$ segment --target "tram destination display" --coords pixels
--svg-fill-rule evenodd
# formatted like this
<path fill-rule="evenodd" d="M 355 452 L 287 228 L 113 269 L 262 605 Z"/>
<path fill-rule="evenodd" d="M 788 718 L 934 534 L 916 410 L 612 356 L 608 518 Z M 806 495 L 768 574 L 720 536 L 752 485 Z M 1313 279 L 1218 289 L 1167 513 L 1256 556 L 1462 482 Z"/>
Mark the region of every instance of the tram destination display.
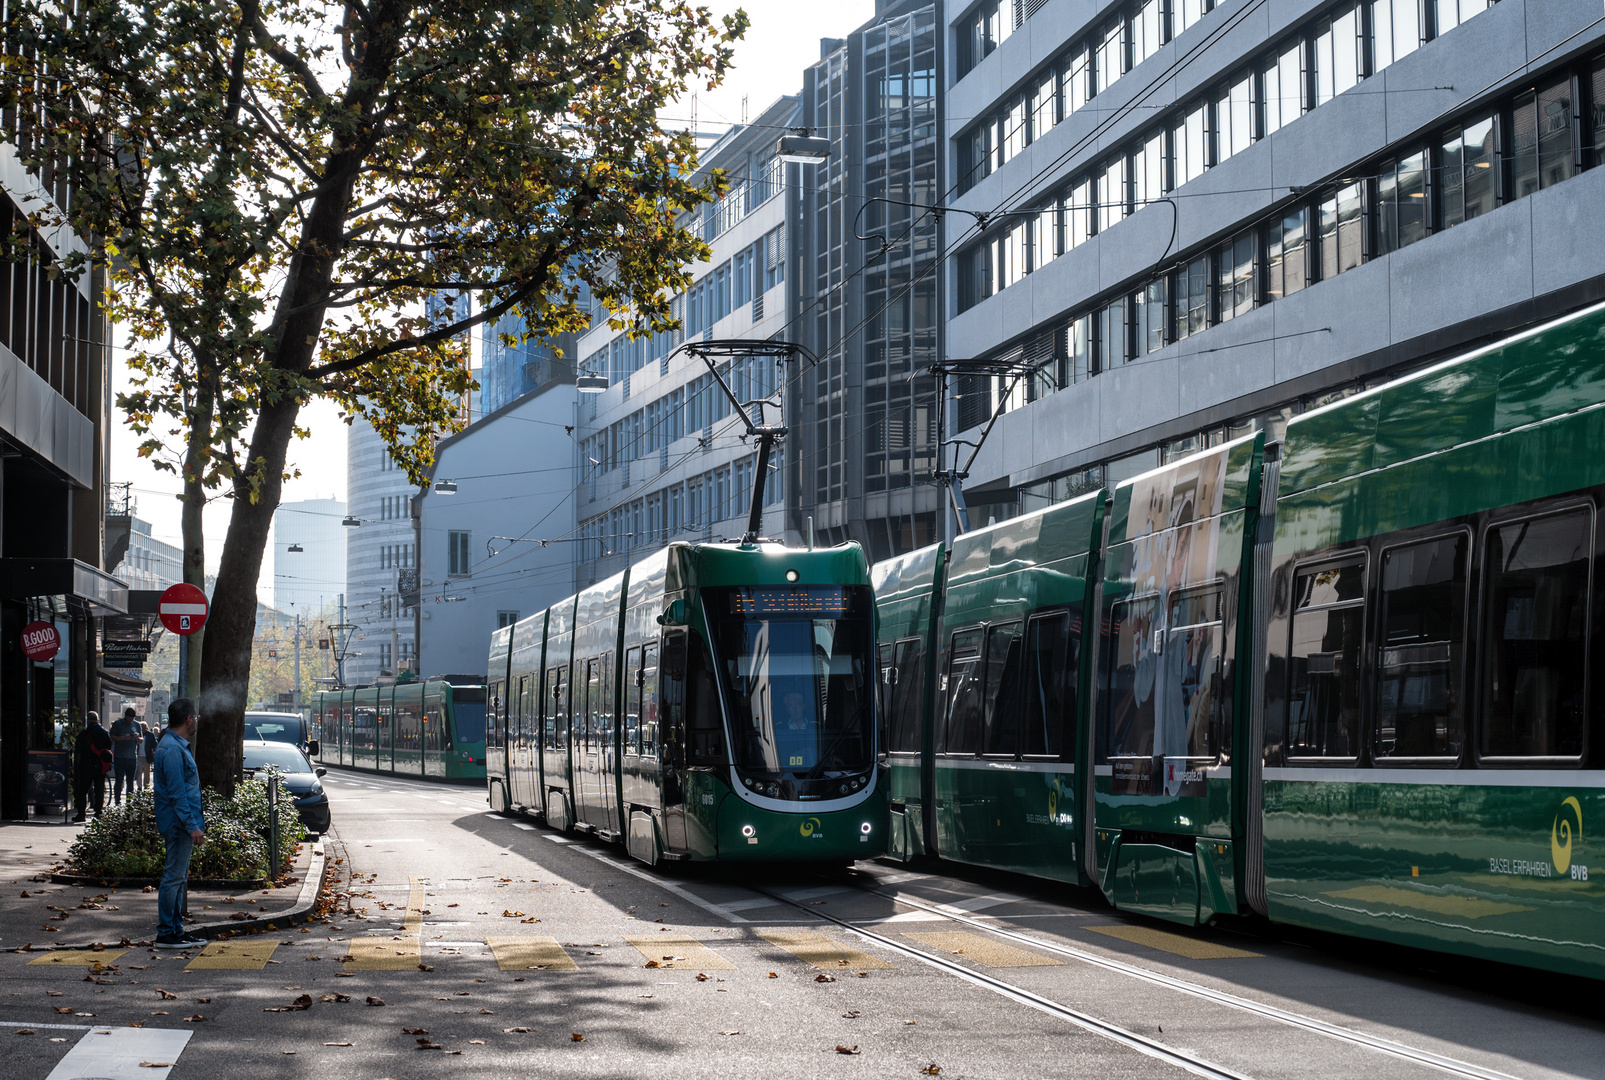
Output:
<path fill-rule="evenodd" d="M 748 587 L 733 589 L 730 594 L 730 614 L 749 616 L 806 615 L 812 616 L 841 617 L 850 613 L 850 592 L 842 587 Z"/>

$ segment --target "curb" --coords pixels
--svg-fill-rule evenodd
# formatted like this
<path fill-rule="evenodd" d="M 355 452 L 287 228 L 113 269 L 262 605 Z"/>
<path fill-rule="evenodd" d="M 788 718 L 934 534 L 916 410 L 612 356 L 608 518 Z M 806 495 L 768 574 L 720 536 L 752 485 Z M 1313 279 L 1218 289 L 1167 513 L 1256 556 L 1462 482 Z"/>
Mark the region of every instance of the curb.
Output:
<path fill-rule="evenodd" d="M 160 886 L 161 877 L 107 877 L 58 873 L 49 874 L 49 882 L 85 886 L 99 886 L 111 888 L 122 888 L 152 886 Z M 265 888 L 269 883 L 266 878 L 250 879 L 213 879 L 191 878 L 188 883 L 190 888 L 247 890 Z"/>
<path fill-rule="evenodd" d="M 323 837 L 312 844 L 310 861 L 294 905 L 287 910 L 244 919 L 194 924 L 186 928 L 188 932 L 197 936 L 215 939 L 229 938 L 250 930 L 287 927 L 306 921 L 314 909 L 328 870 L 328 860 Z M 53 942 L 27 951 L 36 952 L 97 950 L 124 947 L 115 943 L 98 942 L 70 944 Z M 133 946 L 139 947 L 141 943 L 136 941 Z M 6 951 L 19 952 L 23 950 L 13 949 Z"/>

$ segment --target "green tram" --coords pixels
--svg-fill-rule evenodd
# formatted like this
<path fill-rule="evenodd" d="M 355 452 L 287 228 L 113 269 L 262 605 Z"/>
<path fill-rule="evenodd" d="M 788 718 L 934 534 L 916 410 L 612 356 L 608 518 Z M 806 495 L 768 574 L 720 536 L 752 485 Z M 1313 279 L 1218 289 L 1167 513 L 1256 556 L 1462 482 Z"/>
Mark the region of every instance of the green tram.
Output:
<path fill-rule="evenodd" d="M 323 763 L 429 779 L 482 783 L 486 775 L 486 686 L 478 677 L 461 677 L 317 693 L 313 704 L 312 737 L 318 741 L 317 759 Z"/>
<path fill-rule="evenodd" d="M 1254 912 L 1280 923 L 1605 978 L 1605 866 L 1589 868 L 1605 822 L 1605 586 L 1593 573 L 1605 566 L 1605 304 L 1294 418 L 1279 445 L 1250 435 L 1074 500 L 875 566 L 893 856 L 929 855 L 1097 887 L 1115 907 L 1189 925 Z"/>
<path fill-rule="evenodd" d="M 866 561 L 858 544 L 808 551 L 760 542 L 740 545 L 673 543 L 627 570 L 493 635 L 490 655 L 491 721 L 487 746 L 489 795 L 494 808 L 532 812 L 557 829 L 582 831 L 623 844 L 631 855 L 651 865 L 667 859 L 844 862 L 883 854 L 887 800 L 876 753 L 875 609 Z"/>

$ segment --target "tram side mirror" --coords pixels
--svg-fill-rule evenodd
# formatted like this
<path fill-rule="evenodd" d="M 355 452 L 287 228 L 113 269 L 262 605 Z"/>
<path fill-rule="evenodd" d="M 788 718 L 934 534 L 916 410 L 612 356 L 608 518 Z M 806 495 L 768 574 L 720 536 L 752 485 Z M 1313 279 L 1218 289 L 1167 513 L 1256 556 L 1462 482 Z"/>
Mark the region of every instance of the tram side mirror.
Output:
<path fill-rule="evenodd" d="M 664 634 L 662 645 L 662 671 L 665 678 L 673 680 L 682 680 L 685 676 L 687 664 L 687 639 L 684 632 Z"/>
<path fill-rule="evenodd" d="M 686 611 L 686 602 L 682 599 L 678 599 L 671 602 L 662 614 L 657 617 L 657 623 L 664 626 L 683 625 L 685 621 Z"/>

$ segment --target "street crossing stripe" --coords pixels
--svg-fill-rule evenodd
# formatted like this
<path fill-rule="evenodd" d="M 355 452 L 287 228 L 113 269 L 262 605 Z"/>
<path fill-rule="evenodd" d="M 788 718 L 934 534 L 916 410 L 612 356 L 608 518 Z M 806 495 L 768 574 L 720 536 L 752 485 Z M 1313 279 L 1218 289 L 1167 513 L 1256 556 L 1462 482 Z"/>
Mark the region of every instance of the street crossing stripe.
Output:
<path fill-rule="evenodd" d="M 1238 949 L 1201 939 L 1144 926 L 1119 924 L 1115 925 L 1085 926 L 1086 930 L 1191 959 L 1217 959 L 1257 957 L 1261 954 Z"/>
<path fill-rule="evenodd" d="M 1062 966 L 1062 961 L 996 941 L 968 932 L 922 932 L 906 934 L 909 938 L 940 951 L 960 956 L 987 967 L 1000 968 L 1042 966 Z"/>
<path fill-rule="evenodd" d="M 162 1028 L 96 1027 L 85 1033 L 48 1075 L 47 1080 L 80 1080 L 86 1076 L 108 1080 L 165 1080 L 171 1070 L 170 1066 L 140 1063 L 177 1062 L 193 1032 L 189 1030 Z"/>
<path fill-rule="evenodd" d="M 626 938 L 627 942 L 634 947 L 645 957 L 646 961 L 664 969 L 683 970 L 733 970 L 736 966 L 702 943 L 689 938 Z"/>
<path fill-rule="evenodd" d="M 760 937 L 815 967 L 828 971 L 875 969 L 890 969 L 892 965 L 871 955 L 852 949 L 825 935 L 804 933 L 759 933 Z"/>
<path fill-rule="evenodd" d="M 403 970 L 417 967 L 421 962 L 420 936 L 422 925 L 422 913 L 425 896 L 425 883 L 422 878 L 411 877 L 409 888 L 409 897 L 402 934 L 389 937 L 352 938 L 348 952 L 350 959 L 345 962 L 345 970 Z"/>
<path fill-rule="evenodd" d="M 499 970 L 516 971 L 537 969 L 551 971 L 578 971 L 578 966 L 554 938 L 544 936 L 502 937 L 486 937 L 486 944 L 495 956 Z"/>
<path fill-rule="evenodd" d="M 108 950 L 101 951 L 83 950 L 57 951 L 50 952 L 36 959 L 28 961 L 28 965 L 51 965 L 93 967 L 111 964 L 128 950 Z"/>
<path fill-rule="evenodd" d="M 279 945 L 278 941 L 251 940 L 245 941 L 213 942 L 208 944 L 203 951 L 186 965 L 186 969 L 263 970 Z"/>

